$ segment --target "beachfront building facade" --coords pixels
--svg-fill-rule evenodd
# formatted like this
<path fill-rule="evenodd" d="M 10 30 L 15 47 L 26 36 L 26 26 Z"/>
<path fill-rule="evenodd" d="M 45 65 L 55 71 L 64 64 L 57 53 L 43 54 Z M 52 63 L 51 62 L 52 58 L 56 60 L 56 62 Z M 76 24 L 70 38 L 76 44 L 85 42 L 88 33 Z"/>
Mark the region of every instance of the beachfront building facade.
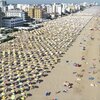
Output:
<path fill-rule="evenodd" d="M 59 4 L 57 5 L 56 6 L 56 12 L 58 15 L 62 15 L 62 6 L 63 5 Z"/>
<path fill-rule="evenodd" d="M 62 3 L 62 13 L 65 14 L 66 13 L 66 9 L 68 5 L 66 3 Z"/>
<path fill-rule="evenodd" d="M 9 17 L 19 17 L 23 19 L 23 21 L 25 21 L 27 17 L 26 13 L 22 10 L 17 9 L 15 10 L 10 10 L 6 12 L 6 16 Z"/>
<path fill-rule="evenodd" d="M 67 8 L 66 6 L 66 11 L 71 12 L 69 13 L 74 13 L 80 10 L 80 5 L 76 4 L 77 5 L 72 4 L 68 4 Z"/>
<path fill-rule="evenodd" d="M 28 15 L 30 18 L 34 18 L 34 8 L 32 7 L 30 7 L 28 11 Z"/>
<path fill-rule="evenodd" d="M 48 18 L 48 17 L 51 15 L 46 12 L 46 8 L 43 6 L 44 7 L 38 6 L 33 6 L 31 7 L 30 7 L 27 13 L 28 13 L 28 17 L 32 19 L 40 20 Z"/>
<path fill-rule="evenodd" d="M 0 0 L 0 6 L 1 8 L 7 5 L 7 2 L 4 0 Z"/>
<path fill-rule="evenodd" d="M 47 13 L 51 14 L 52 15 L 53 13 L 54 16 L 58 15 L 62 15 L 62 6 L 63 8 L 62 4 L 58 4 L 54 3 L 53 5 L 46 5 L 46 9 Z"/>
<path fill-rule="evenodd" d="M 52 5 L 46 5 L 46 11 L 49 15 L 50 14 L 53 12 L 53 8 Z"/>
<path fill-rule="evenodd" d="M 17 3 L 16 8 L 27 12 L 31 6 L 32 5 L 26 4 L 18 4 Z"/>
<path fill-rule="evenodd" d="M 4 11 L 4 13 L 8 10 L 7 6 L 7 2 L 4 0 L 0 0 L 0 7 L 3 13 Z"/>
<path fill-rule="evenodd" d="M 8 10 L 12 10 L 16 9 L 16 6 L 13 4 L 9 4 L 8 6 Z"/>
<path fill-rule="evenodd" d="M 52 7 L 53 7 L 53 9 L 52 13 L 56 13 L 56 3 L 54 3 Z"/>
<path fill-rule="evenodd" d="M 2 20 L 2 26 L 5 27 L 10 27 L 11 28 L 23 25 L 24 23 L 23 19 L 20 17 L 3 17 Z"/>
<path fill-rule="evenodd" d="M 34 18 L 37 19 L 42 19 L 43 17 L 43 9 L 42 11 L 41 7 L 35 7 L 34 10 Z"/>

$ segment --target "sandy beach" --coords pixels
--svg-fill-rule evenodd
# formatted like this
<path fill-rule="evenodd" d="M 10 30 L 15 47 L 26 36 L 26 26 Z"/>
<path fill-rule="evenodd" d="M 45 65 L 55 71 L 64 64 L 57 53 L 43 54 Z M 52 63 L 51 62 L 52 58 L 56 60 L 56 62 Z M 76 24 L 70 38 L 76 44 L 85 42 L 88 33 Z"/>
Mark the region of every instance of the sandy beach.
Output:
<path fill-rule="evenodd" d="M 80 34 L 81 34 L 72 45 L 68 50 L 66 54 L 62 58 L 60 63 L 56 65 L 55 66 L 54 70 L 50 73 L 48 77 L 44 78 L 44 82 L 40 84 L 40 87 L 32 92 L 33 95 L 32 98 L 27 99 L 29 100 L 33 100 L 31 99 L 38 100 L 99 100 L 100 98 L 99 91 L 100 93 L 100 83 L 97 82 L 100 82 L 100 61 L 99 63 L 100 57 L 100 50 L 99 52 L 100 46 L 100 30 L 97 30 L 98 26 L 98 20 L 95 20 L 98 18 L 100 21 L 100 18 L 95 16 L 89 23 L 82 31 Z M 63 91 L 64 88 L 63 83 L 66 81 L 73 83 L 73 88 L 68 90 L 65 94 Z M 73 65 L 74 63 L 78 63 L 82 65 L 82 66 L 78 68 Z M 47 91 L 51 92 L 51 95 L 49 96 L 45 96 L 45 92 Z M 86 49 L 85 51 L 81 48 L 85 45 Z M 94 79 L 93 80 L 89 80 L 89 77 L 94 77 Z M 82 56 L 84 56 L 85 60 L 81 60 Z M 81 77 L 76 75 L 79 74 L 84 76 Z M 92 31 L 89 29 L 91 28 L 95 29 Z M 91 37 L 95 38 L 93 39 L 95 40 L 91 40 Z M 66 63 L 67 59 L 70 62 Z M 61 93 L 56 93 L 58 91 Z M 76 72 L 75 73 L 75 74 L 72 73 Z M 93 69 L 91 68 L 94 67 Z M 84 41 L 85 40 L 87 41 Z M 83 44 L 80 44 L 81 43 Z"/>
<path fill-rule="evenodd" d="M 19 31 L 15 33 L 11 34 L 16 37 L 14 40 L 0 44 L 0 100 L 99 100 L 100 98 L 100 94 L 99 96 L 100 90 L 100 46 L 100 20 L 99 13 L 100 7 L 95 7 L 87 9 L 85 11 L 75 14 L 60 18 L 59 18 L 55 20 L 43 23 L 44 27 L 29 32 L 27 31 Z"/>

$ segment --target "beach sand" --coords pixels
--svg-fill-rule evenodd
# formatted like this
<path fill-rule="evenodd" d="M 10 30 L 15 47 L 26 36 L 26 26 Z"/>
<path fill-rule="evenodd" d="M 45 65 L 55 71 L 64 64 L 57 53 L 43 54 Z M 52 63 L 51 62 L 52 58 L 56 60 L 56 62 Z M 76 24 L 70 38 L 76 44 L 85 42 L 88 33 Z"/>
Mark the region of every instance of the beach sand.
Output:
<path fill-rule="evenodd" d="M 100 82 L 100 61 L 99 63 L 100 55 L 99 49 L 100 45 L 100 30 L 96 29 L 98 28 L 98 21 L 96 16 L 92 18 L 92 20 L 86 26 L 82 31 L 78 37 L 66 53 L 61 59 L 61 62 L 56 65 L 55 66 L 55 67 L 47 77 L 43 78 L 43 82 L 40 84 L 38 89 L 35 89 L 31 91 L 32 95 L 33 96 L 27 99 L 28 100 L 66 100 L 99 100 L 100 98 L 100 94 L 99 96 L 100 90 L 100 83 L 97 82 Z M 66 92 L 63 92 L 64 88 L 63 83 L 66 81 L 73 83 L 73 87 Z M 81 67 L 76 67 L 72 64 L 77 63 L 81 64 Z M 45 96 L 46 91 L 52 92 L 50 96 Z M 89 80 L 89 77 L 94 77 L 94 79 L 93 80 Z M 85 46 L 86 50 L 82 50 L 83 46 Z M 85 60 L 81 60 L 82 56 L 84 56 Z M 90 28 L 93 28 L 93 30 L 90 30 Z M 70 62 L 65 62 L 68 60 Z M 83 75 L 82 77 L 78 75 Z M 58 91 L 61 93 L 56 93 Z M 99 16 L 98 19 L 100 20 Z M 92 37 L 93 39 L 90 38 Z"/>
<path fill-rule="evenodd" d="M 99 15 L 100 11 L 99 10 L 100 7 L 92 7 L 87 10 L 87 9 L 80 13 L 74 14 L 43 23 L 42 23 L 44 27 L 30 31 L 19 31 L 11 34 L 16 37 L 15 39 L 4 43 L 0 44 L 0 100 L 4 98 L 6 99 L 4 100 L 11 100 L 13 97 L 13 100 L 99 100 L 100 98 L 100 94 L 99 96 L 100 90 L 100 46 L 100 19 Z"/>

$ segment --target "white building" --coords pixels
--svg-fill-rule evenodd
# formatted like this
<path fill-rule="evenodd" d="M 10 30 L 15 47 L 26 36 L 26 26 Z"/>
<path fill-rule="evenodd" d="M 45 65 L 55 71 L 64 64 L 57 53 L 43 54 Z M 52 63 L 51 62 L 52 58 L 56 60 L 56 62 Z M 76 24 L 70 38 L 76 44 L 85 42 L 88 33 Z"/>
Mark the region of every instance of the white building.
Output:
<path fill-rule="evenodd" d="M 30 7 L 30 5 L 28 4 L 17 4 L 17 8 L 21 10 L 28 11 Z"/>
<path fill-rule="evenodd" d="M 85 7 L 89 5 L 87 2 L 84 2 L 82 5 Z"/>
<path fill-rule="evenodd" d="M 8 7 L 6 6 L 5 5 L 2 9 L 2 12 L 6 13 L 8 11 Z"/>
<path fill-rule="evenodd" d="M 62 13 L 62 4 L 58 4 L 54 3 L 52 6 L 48 6 L 48 11 L 56 15 L 56 14 L 61 15 Z"/>
<path fill-rule="evenodd" d="M 80 9 L 80 5 L 75 5 L 75 8 L 78 12 Z"/>
<path fill-rule="evenodd" d="M 26 17 L 26 13 L 22 10 L 17 10 L 19 9 L 15 10 L 10 10 L 6 12 L 6 16 L 9 17 L 21 17 L 25 22 Z"/>
<path fill-rule="evenodd" d="M 45 4 L 43 4 L 41 5 L 42 9 L 45 9 L 46 8 Z"/>
<path fill-rule="evenodd" d="M 18 17 L 3 17 L 2 20 L 2 26 L 5 27 L 16 27 L 22 25 L 23 25 L 24 22 L 22 18 Z"/>
<path fill-rule="evenodd" d="M 53 16 L 55 14 L 61 15 L 62 13 L 66 13 L 66 8 L 69 6 L 65 3 L 59 4 L 54 3 L 53 5 L 46 5 L 47 11 L 47 13 L 52 14 L 53 12 Z"/>
<path fill-rule="evenodd" d="M 8 6 L 8 10 L 11 10 L 16 8 L 15 5 L 11 4 L 9 5 Z"/>
<path fill-rule="evenodd" d="M 56 13 L 59 15 L 63 14 L 62 13 L 62 6 L 63 5 L 60 4 L 56 5 Z"/>
<path fill-rule="evenodd" d="M 2 11 L 2 12 L 6 12 L 8 10 L 7 7 L 7 2 L 4 0 L 0 0 L 0 7 Z"/>
<path fill-rule="evenodd" d="M 74 5 L 72 2 L 72 4 L 68 4 L 68 7 L 67 5 L 66 11 L 71 12 L 69 13 L 73 13 L 80 10 L 80 5 L 76 5 L 78 4 Z"/>
<path fill-rule="evenodd" d="M 49 14 L 53 13 L 53 9 L 52 5 L 46 5 L 46 9 L 48 14 Z"/>
<path fill-rule="evenodd" d="M 66 9 L 68 5 L 64 3 L 62 3 L 62 13 L 66 13 Z"/>
<path fill-rule="evenodd" d="M 56 13 L 56 3 L 55 3 L 51 6 L 53 6 L 53 11 L 51 12 Z"/>
<path fill-rule="evenodd" d="M 0 6 L 1 8 L 7 5 L 7 2 L 4 0 L 0 0 Z"/>

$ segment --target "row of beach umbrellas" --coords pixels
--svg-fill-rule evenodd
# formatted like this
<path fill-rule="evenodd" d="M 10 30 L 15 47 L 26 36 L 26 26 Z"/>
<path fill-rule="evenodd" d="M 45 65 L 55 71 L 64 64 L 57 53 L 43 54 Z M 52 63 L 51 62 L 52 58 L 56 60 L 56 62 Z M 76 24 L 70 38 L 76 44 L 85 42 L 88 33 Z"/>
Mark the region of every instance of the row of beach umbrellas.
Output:
<path fill-rule="evenodd" d="M 42 77 L 47 76 L 51 71 L 54 67 L 54 65 L 58 63 L 63 55 L 68 49 L 71 44 L 76 38 L 81 30 L 91 18 L 89 15 L 88 17 L 82 16 L 81 18 L 78 16 L 71 16 L 67 17 L 59 18 L 58 19 L 44 23 L 44 27 L 34 30 L 30 32 L 26 31 L 19 31 L 15 33 L 12 33 L 16 38 L 13 40 L 7 42 L 0 45 L 0 100 L 25 100 L 28 96 L 30 90 L 33 89 L 40 87 L 37 85 L 39 84 L 43 81 Z"/>

